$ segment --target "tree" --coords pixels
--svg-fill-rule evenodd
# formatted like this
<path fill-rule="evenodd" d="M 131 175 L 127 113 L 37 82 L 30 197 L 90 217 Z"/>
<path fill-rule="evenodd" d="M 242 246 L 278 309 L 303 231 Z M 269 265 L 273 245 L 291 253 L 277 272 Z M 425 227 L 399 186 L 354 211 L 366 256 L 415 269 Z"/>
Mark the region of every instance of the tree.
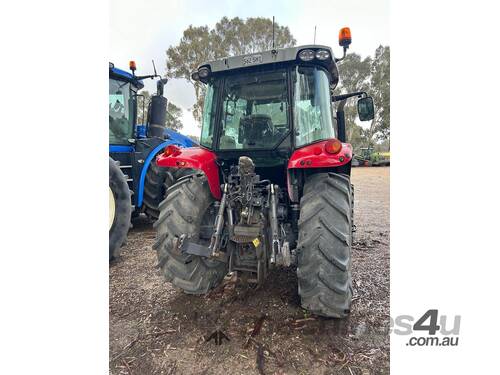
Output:
<path fill-rule="evenodd" d="M 347 55 L 345 59 L 340 62 L 338 66 L 340 78 L 338 91 L 342 94 L 361 91 L 370 92 L 370 75 L 372 60 L 370 57 L 363 59 L 357 53 L 352 53 Z M 356 100 L 348 99 L 344 109 L 346 126 L 346 137 L 356 150 L 367 145 L 363 128 L 355 123 L 358 116 L 357 109 Z"/>
<path fill-rule="evenodd" d="M 375 52 L 374 58 L 368 57 L 363 60 L 359 55 L 354 53 L 347 55 L 345 59 L 339 63 L 340 82 L 339 87 L 340 93 L 344 93 L 360 91 L 366 91 L 369 95 L 373 97 L 375 109 L 375 116 L 368 128 L 364 128 L 356 124 L 357 114 L 356 101 L 352 100 L 348 101 L 345 107 L 346 127 L 347 138 L 352 144 L 355 149 L 362 147 L 372 146 L 377 142 L 382 142 L 389 146 L 390 130 L 390 47 L 379 46 Z"/>
<path fill-rule="evenodd" d="M 177 131 L 182 129 L 183 125 L 180 119 L 182 116 L 182 109 L 170 102 L 168 102 L 167 107 L 167 113 L 166 117 L 165 126 L 170 129 Z M 138 114 L 137 119 L 138 123 L 146 123 L 147 119 L 147 113 L 149 104 L 151 100 L 151 95 L 147 90 L 143 90 L 138 93 L 144 97 L 139 97 L 138 104 Z"/>
<path fill-rule="evenodd" d="M 200 123 L 205 87 L 201 82 L 191 82 L 191 73 L 197 69 L 204 62 L 232 55 L 240 55 L 263 51 L 272 49 L 273 43 L 272 36 L 273 32 L 272 21 L 266 18 L 248 18 L 244 20 L 238 17 L 232 18 L 223 17 L 212 30 L 207 26 L 195 27 L 191 25 L 184 31 L 183 36 L 177 46 L 171 46 L 167 51 L 167 77 L 184 78 L 193 84 L 195 89 L 196 101 L 193 107 L 193 116 Z M 293 47 L 296 43 L 288 27 L 280 26 L 275 22 L 275 48 Z"/>
<path fill-rule="evenodd" d="M 180 119 L 182 116 L 182 112 L 181 108 L 178 107 L 173 104 L 174 103 L 168 102 L 167 109 L 166 123 L 166 127 L 173 130 L 178 131 L 182 129 L 183 125 Z"/>
<path fill-rule="evenodd" d="M 188 137 L 196 143 L 199 144 L 200 142 L 200 137 L 195 135 L 188 135 Z"/>
<path fill-rule="evenodd" d="M 137 94 L 139 94 L 137 104 L 137 123 L 141 124 L 146 124 L 147 120 L 147 113 L 149 102 L 150 104 L 151 97 L 150 93 L 146 90 L 142 90 Z"/>
<path fill-rule="evenodd" d="M 372 124 L 370 136 L 374 137 L 378 140 L 387 140 L 390 136 L 390 47 L 379 46 L 375 53 L 375 57 L 372 64 L 371 71 L 371 82 L 370 84 L 376 112 L 375 113 L 375 118 Z"/>

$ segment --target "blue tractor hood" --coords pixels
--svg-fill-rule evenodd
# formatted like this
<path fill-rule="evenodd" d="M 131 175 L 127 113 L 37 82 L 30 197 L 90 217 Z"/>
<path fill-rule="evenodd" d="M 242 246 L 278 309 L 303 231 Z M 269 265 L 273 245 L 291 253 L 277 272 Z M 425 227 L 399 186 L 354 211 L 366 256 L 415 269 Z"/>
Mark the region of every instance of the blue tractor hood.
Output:
<path fill-rule="evenodd" d="M 167 135 L 170 140 L 183 146 L 184 147 L 193 147 L 198 145 L 198 144 L 188 137 L 172 130 L 173 129 L 166 128 L 165 131 L 165 135 Z"/>

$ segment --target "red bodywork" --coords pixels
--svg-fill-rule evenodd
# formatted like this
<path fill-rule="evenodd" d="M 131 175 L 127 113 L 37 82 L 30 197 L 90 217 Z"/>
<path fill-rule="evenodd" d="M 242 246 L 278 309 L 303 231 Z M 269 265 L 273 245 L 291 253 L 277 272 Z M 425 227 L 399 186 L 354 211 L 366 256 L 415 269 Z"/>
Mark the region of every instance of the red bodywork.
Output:
<path fill-rule="evenodd" d="M 166 150 L 170 148 L 170 155 L 167 155 L 169 152 L 164 153 L 159 156 L 157 160 L 158 167 L 168 167 L 187 168 L 201 170 L 206 175 L 211 193 L 218 200 L 220 200 L 222 196 L 220 186 L 218 166 L 215 162 L 217 158 L 216 154 L 210 151 L 200 147 L 180 148 L 173 146 L 168 146 Z"/>
<path fill-rule="evenodd" d="M 203 172 L 207 178 L 210 190 L 215 199 L 220 200 L 222 196 L 220 185 L 219 172 L 219 168 L 216 162 L 217 158 L 216 153 L 200 147 L 181 148 L 171 145 L 166 148 L 166 151 L 157 158 L 157 166 L 164 167 L 189 168 L 199 170 Z M 325 144 L 330 140 L 327 140 L 312 144 L 296 150 L 289 160 L 287 168 L 292 169 L 335 167 L 341 166 L 346 164 L 352 159 L 352 146 L 347 143 L 342 143 L 342 147 L 339 153 L 332 154 L 325 151 Z M 290 186 L 288 183 L 288 192 L 291 198 Z M 289 183 L 289 173 L 287 177 Z"/>
<path fill-rule="evenodd" d="M 327 140 L 312 144 L 296 150 L 289 159 L 288 165 L 288 169 L 299 168 L 310 168 L 333 167 L 341 166 L 348 163 L 352 157 L 352 146 L 347 143 L 342 143 L 342 147 L 339 153 L 335 154 L 327 153 L 325 150 L 325 144 L 330 140 Z"/>
<path fill-rule="evenodd" d="M 325 145 L 332 140 L 327 140 L 312 144 L 296 150 L 289 160 L 287 168 L 288 169 L 287 178 L 287 188 L 290 199 L 293 202 L 297 202 L 299 198 L 293 196 L 290 180 L 290 169 L 324 168 L 329 167 L 338 167 L 347 164 L 352 158 L 352 146 L 347 143 L 342 143 L 341 151 L 336 154 L 332 154 L 325 151 Z"/>

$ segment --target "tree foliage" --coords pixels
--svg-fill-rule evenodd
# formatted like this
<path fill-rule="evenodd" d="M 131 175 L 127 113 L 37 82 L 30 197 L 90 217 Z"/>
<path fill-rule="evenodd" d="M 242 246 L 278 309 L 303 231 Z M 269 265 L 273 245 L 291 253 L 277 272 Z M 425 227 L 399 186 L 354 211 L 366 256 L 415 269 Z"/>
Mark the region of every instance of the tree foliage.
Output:
<path fill-rule="evenodd" d="M 184 31 L 183 36 L 176 46 L 171 46 L 167 51 L 167 77 L 184 78 L 193 84 L 195 89 L 196 101 L 193 107 L 193 116 L 199 122 L 201 118 L 201 111 L 203 107 L 204 85 L 198 82 L 192 82 L 190 78 L 192 73 L 204 62 L 228 56 L 253 53 L 272 49 L 273 43 L 272 33 L 273 35 L 272 20 L 262 17 L 242 19 L 238 17 L 230 19 L 224 16 L 212 29 L 207 26 L 195 27 L 191 25 Z M 275 48 L 293 47 L 296 43 L 288 27 L 275 23 Z"/>
<path fill-rule="evenodd" d="M 347 55 L 345 59 L 339 63 L 339 67 L 340 81 L 338 90 L 342 94 L 360 91 L 369 91 L 370 80 L 369 80 L 372 61 L 370 57 L 368 57 L 362 60 L 360 54 L 352 53 Z M 364 136 L 362 127 L 356 124 L 357 115 L 357 109 L 355 100 L 351 99 L 348 100 L 344 110 L 346 123 L 346 135 L 348 140 L 354 145 L 362 142 Z"/>
<path fill-rule="evenodd" d="M 145 124 L 147 120 L 147 111 L 149 103 L 150 103 L 151 97 L 150 93 L 146 90 L 142 90 L 137 94 L 139 94 L 137 102 L 137 122 L 140 124 Z"/>
<path fill-rule="evenodd" d="M 379 46 L 376 51 L 371 70 L 371 85 L 372 94 L 376 108 L 375 117 L 373 127 L 373 131 L 370 135 L 371 137 L 376 136 L 377 140 L 384 140 L 390 138 L 390 48 L 388 47 Z"/>
<path fill-rule="evenodd" d="M 367 128 L 361 126 L 356 123 L 357 117 L 357 109 L 355 100 L 348 101 L 345 108 L 347 138 L 353 145 L 356 151 L 361 147 L 372 146 L 379 143 L 389 146 L 390 130 L 390 46 L 379 46 L 376 50 L 374 56 L 363 59 L 356 53 L 349 54 L 339 65 L 340 80 L 339 89 L 341 93 L 345 93 L 359 91 L 366 91 L 369 95 L 373 97 L 375 109 L 375 118 L 371 122 Z"/>
<path fill-rule="evenodd" d="M 182 114 L 182 109 L 170 102 L 168 102 L 167 107 L 167 112 L 165 124 L 166 127 L 176 131 L 182 129 L 183 125 L 181 120 Z M 139 97 L 138 104 L 138 110 L 137 121 L 140 123 L 146 123 L 148 107 L 151 100 L 151 94 L 146 90 L 141 90 L 139 94 L 143 97 Z"/>
<path fill-rule="evenodd" d="M 167 106 L 166 127 L 176 131 L 178 131 L 182 129 L 183 125 L 180 119 L 182 116 L 182 109 L 176 106 L 171 102 L 168 102 Z"/>

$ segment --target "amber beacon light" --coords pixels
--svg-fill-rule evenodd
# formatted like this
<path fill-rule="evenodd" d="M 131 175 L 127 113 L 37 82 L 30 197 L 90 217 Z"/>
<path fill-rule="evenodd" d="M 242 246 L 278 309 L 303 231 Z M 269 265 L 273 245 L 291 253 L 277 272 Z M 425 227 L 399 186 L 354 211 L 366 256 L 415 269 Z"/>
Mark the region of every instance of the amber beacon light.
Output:
<path fill-rule="evenodd" d="M 339 33 L 339 45 L 345 48 L 348 48 L 352 41 L 351 32 L 349 27 L 345 27 L 341 29 Z"/>
<path fill-rule="evenodd" d="M 134 72 L 136 69 L 136 62 L 134 61 L 129 61 L 129 69 Z"/>

